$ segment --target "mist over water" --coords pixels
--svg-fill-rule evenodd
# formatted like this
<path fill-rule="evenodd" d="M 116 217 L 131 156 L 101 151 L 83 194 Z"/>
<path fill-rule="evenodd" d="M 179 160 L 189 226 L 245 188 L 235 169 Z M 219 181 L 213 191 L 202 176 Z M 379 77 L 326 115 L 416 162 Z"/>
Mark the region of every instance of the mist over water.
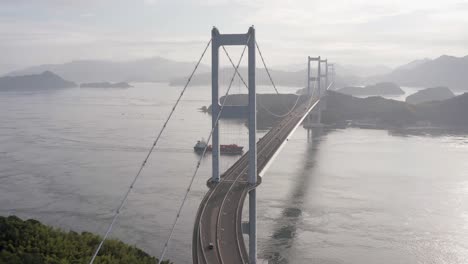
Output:
<path fill-rule="evenodd" d="M 394 136 L 383 130 L 348 129 L 324 132 L 308 143 L 306 130 L 299 128 L 267 172 L 258 190 L 259 242 L 260 256 L 275 263 L 464 263 L 468 257 L 468 136 L 461 135 L 425 136 Z M 136 84 L 132 89 L 70 89 L 42 92 L 0 92 L 0 215 L 14 214 L 24 218 L 34 218 L 61 228 L 103 234 L 112 215 L 170 109 L 181 89 L 160 83 L 152 84 Z M 112 236 L 140 247 L 152 255 L 159 255 L 198 157 L 191 150 L 197 139 L 208 136 L 212 118 L 196 109 L 210 103 L 210 91 L 205 87 L 192 87 L 174 117 L 118 220 Z M 206 157 L 176 231 L 167 256 L 176 263 L 191 263 L 191 242 L 193 223 L 199 203 L 207 189 L 205 183 L 210 174 L 211 159 Z M 246 127 L 240 121 L 224 121 L 222 125 L 231 129 L 224 139 L 246 141 Z M 235 161 L 235 157 L 225 158 L 222 165 L 226 168 Z"/>

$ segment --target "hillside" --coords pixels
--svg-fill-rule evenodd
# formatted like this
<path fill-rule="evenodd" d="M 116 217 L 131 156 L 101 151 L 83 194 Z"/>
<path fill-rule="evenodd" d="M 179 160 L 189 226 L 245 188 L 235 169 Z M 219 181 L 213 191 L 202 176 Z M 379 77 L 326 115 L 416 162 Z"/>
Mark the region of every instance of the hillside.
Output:
<path fill-rule="evenodd" d="M 429 88 L 421 90 L 413 94 L 408 96 L 405 101 L 408 103 L 414 104 L 418 104 L 426 102 L 437 101 L 445 100 L 448 99 L 452 98 L 455 96 L 453 92 L 449 89 L 446 87 L 432 87 L 434 88 Z"/>
<path fill-rule="evenodd" d="M 178 62 L 158 57 L 154 58 L 144 59 L 129 61 L 115 61 L 93 60 L 82 60 L 74 61 L 62 64 L 48 64 L 31 67 L 9 73 L 10 76 L 14 76 L 40 73 L 46 71 L 51 71 L 61 76 L 66 79 L 79 83 L 100 82 L 104 81 L 117 82 L 141 82 L 168 81 L 173 78 L 190 74 L 196 63 L 186 62 Z M 200 65 L 198 72 L 205 72 L 209 70 L 208 66 Z"/>
<path fill-rule="evenodd" d="M 408 63 L 400 66 L 395 69 L 396 70 L 409 70 L 414 68 L 420 65 L 430 61 L 430 59 L 429 58 L 425 58 L 423 59 L 415 60 Z M 382 75 L 384 74 L 379 74 Z M 388 73 L 390 73 L 389 71 Z"/>
<path fill-rule="evenodd" d="M 388 99 L 378 96 L 363 98 L 359 98 L 333 91 L 328 91 L 325 98 L 327 106 L 323 113 L 323 117 L 322 121 L 326 124 L 343 124 L 350 120 L 358 121 L 363 120 L 374 122 L 380 127 L 395 128 L 410 126 L 414 126 L 420 123 L 429 123 L 435 126 L 453 128 L 464 127 L 468 127 L 468 118 L 465 117 L 468 112 L 468 93 L 445 100 L 425 103 L 415 105 L 400 101 Z M 291 94 L 259 94 L 257 97 L 258 108 L 257 116 L 259 129 L 264 129 L 272 126 L 282 118 L 273 115 L 270 113 L 280 114 L 284 114 L 295 105 L 297 97 Z M 247 118 L 247 94 L 235 94 L 229 95 L 224 108 L 222 118 Z M 298 105 L 307 98 L 303 97 L 298 100 Z M 210 105 L 208 112 L 212 109 Z"/>
<path fill-rule="evenodd" d="M 430 121 L 434 124 L 444 126 L 453 126 L 457 127 L 461 126 L 464 127 L 468 126 L 468 120 L 467 116 L 468 110 L 468 92 L 463 94 L 446 100 L 426 103 L 416 105 L 416 111 L 420 119 Z"/>
<path fill-rule="evenodd" d="M 27 263 L 36 264 L 83 264 L 88 263 L 101 239 L 100 237 L 87 232 L 77 233 L 72 231 L 66 232 L 46 226 L 35 220 L 30 219 L 25 221 L 15 216 L 4 217 L 0 216 L 0 263 L 17 264 Z M 114 239 L 110 239 L 105 242 L 94 263 L 99 264 L 109 263 L 122 264 L 157 264 L 157 259 L 149 255 L 136 247 L 127 245 L 120 241 Z M 166 260 L 164 264 L 170 264 Z"/>
<path fill-rule="evenodd" d="M 17 76 L 11 77 L 9 76 L 0 78 L 0 90 L 35 90 L 56 89 L 76 87 L 75 83 L 65 80 L 59 76 L 49 71 L 46 71 L 40 74 L 36 74 L 21 76 Z"/>
<path fill-rule="evenodd" d="M 425 122 L 429 122 L 434 125 L 448 127 L 468 127 L 468 118 L 465 117 L 468 112 L 468 93 L 463 94 L 446 100 L 424 103 L 415 105 L 404 102 L 377 97 L 359 98 L 331 91 L 326 95 L 327 107 L 323 114 L 323 122 L 328 124 L 339 123 L 349 120 L 373 120 L 387 127 L 397 127 L 413 125 L 420 121 Z"/>
<path fill-rule="evenodd" d="M 379 83 L 372 85 L 368 85 L 364 87 L 353 87 L 351 86 L 342 88 L 336 91 L 345 94 L 357 96 L 372 95 L 399 95 L 404 94 L 404 91 L 397 85 L 393 83 L 389 82 L 381 82 L 383 83 Z"/>
<path fill-rule="evenodd" d="M 416 122 L 415 112 L 404 102 L 386 99 L 378 96 L 363 98 L 359 98 L 337 92 L 329 91 L 326 97 L 326 103 L 327 107 L 322 116 L 322 121 L 327 124 L 342 123 L 348 120 L 375 120 L 387 126 L 402 126 L 411 124 Z"/>
<path fill-rule="evenodd" d="M 416 61 L 405 66 L 400 67 L 388 74 L 374 77 L 368 80 L 371 81 L 391 81 L 397 83 L 402 86 L 423 87 L 428 87 L 445 86 L 457 90 L 468 90 L 468 73 L 468 56 L 462 57 L 457 57 L 444 55 L 440 57 L 432 60 L 425 59 L 425 60 Z"/>

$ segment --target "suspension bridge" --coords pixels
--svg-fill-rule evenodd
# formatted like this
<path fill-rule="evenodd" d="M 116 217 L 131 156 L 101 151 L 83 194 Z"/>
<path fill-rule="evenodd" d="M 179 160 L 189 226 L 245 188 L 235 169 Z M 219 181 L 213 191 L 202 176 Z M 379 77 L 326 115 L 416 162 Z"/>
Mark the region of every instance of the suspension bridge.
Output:
<path fill-rule="evenodd" d="M 321 112 L 325 106 L 322 99 L 328 89 L 333 85 L 334 73 L 333 65 L 320 57 L 307 57 L 307 87 L 304 93 L 299 95 L 295 103 L 286 113 L 278 114 L 261 105 L 269 113 L 282 119 L 257 141 L 256 60 L 257 51 L 273 88 L 279 94 L 256 39 L 254 27 L 250 27 L 246 34 L 221 34 L 217 28 L 212 28 L 211 37 L 196 65 L 148 152 L 117 208 L 102 240 L 95 251 L 89 264 L 92 264 L 112 230 L 113 226 L 122 210 L 127 199 L 152 153 L 156 149 L 160 138 L 176 110 L 202 59 L 211 44 L 212 116 L 212 126 L 206 142 L 212 141 L 212 176 L 207 180 L 208 191 L 200 203 L 195 220 L 192 243 L 192 258 L 194 264 L 203 263 L 248 263 L 253 264 L 257 263 L 257 246 L 256 205 L 257 201 L 256 188 L 261 184 L 262 176 L 299 125 L 307 118 L 311 126 L 320 126 Z M 229 168 L 224 173 L 220 172 L 220 120 L 231 88 L 236 75 L 248 91 L 248 150 Z M 159 264 L 163 261 L 182 211 L 200 167 L 203 157 L 207 154 L 208 143 L 200 156 L 182 200 L 159 258 Z M 234 70 L 234 72 L 222 101 L 219 96 L 219 50 L 223 50 Z M 236 65 L 224 46 L 243 46 L 243 50 Z M 248 77 L 246 81 L 239 71 L 239 67 L 246 50 L 248 55 Z M 243 222 L 243 206 L 248 195 L 248 222 Z M 311 65 L 315 62 L 317 71 L 312 73 Z M 244 240 L 244 234 L 248 235 L 248 244 Z M 316 114 L 310 115 L 314 109 Z"/>

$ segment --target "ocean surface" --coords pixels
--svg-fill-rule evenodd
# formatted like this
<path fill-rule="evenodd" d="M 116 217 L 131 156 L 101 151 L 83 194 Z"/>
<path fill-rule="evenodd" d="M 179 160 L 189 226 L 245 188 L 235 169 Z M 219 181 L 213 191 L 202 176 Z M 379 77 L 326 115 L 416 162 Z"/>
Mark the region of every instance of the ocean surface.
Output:
<path fill-rule="evenodd" d="M 468 135 L 419 136 L 391 134 L 383 130 L 351 129 L 313 132 L 313 139 L 308 139 L 306 130 L 300 127 L 267 172 L 258 190 L 258 216 L 259 256 L 266 263 L 350 263 L 354 264 L 373 263 L 466 263 L 468 259 Z M 163 83 L 138 83 L 131 89 L 68 89 L 52 91 L 0 92 L 0 215 L 14 214 L 24 218 L 33 218 L 60 228 L 104 234 L 113 214 L 181 90 Z M 209 135 L 211 116 L 198 111 L 199 107 L 210 104 L 210 87 L 190 87 L 129 198 L 112 232 L 112 236 L 139 247 L 155 256 L 159 255 L 198 159 L 192 148 L 196 141 Z M 205 183 L 210 174 L 211 158 L 205 157 L 177 227 L 167 255 L 175 263 L 191 263 L 191 240 L 193 223 L 198 205 L 207 189 Z M 247 130 L 243 120 L 223 120 L 221 127 L 222 142 L 247 146 Z M 226 169 L 239 157 L 223 157 L 221 166 Z M 294 92 L 296 88 L 280 88 L 282 92 Z M 272 92 L 266 87 L 260 87 L 260 92 Z M 239 86 L 232 92 L 243 92 Z M 258 131 L 259 138 L 266 131 Z"/>

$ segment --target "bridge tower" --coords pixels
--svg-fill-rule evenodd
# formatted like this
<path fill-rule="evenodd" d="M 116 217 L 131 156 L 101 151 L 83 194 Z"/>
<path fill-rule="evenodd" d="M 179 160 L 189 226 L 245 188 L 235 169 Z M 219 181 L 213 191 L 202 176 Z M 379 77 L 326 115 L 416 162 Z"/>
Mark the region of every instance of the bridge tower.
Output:
<path fill-rule="evenodd" d="M 322 60 L 319 60 L 319 65 L 324 64 L 324 67 L 321 67 L 320 65 L 319 69 L 325 69 L 325 73 L 324 74 L 319 70 L 319 74 L 320 78 L 324 78 L 325 82 L 323 86 L 320 86 L 319 84 L 319 91 L 320 89 L 319 97 L 321 100 L 321 97 L 325 94 L 326 90 L 327 89 L 329 84 L 328 73 L 328 60 L 326 59 Z M 318 112 L 318 119 L 317 123 L 320 124 L 321 124 L 321 120 L 322 112 L 324 109 L 325 108 L 324 101 L 320 100 L 318 107 L 319 107 Z"/>
<path fill-rule="evenodd" d="M 256 43 L 254 26 L 251 26 L 246 34 L 220 34 L 217 28 L 212 28 L 212 125 L 213 129 L 212 144 L 212 176 L 211 181 L 218 184 L 220 181 L 219 161 L 220 155 L 219 130 L 219 123 L 217 123 L 217 118 L 221 109 L 219 102 L 219 81 L 218 77 L 219 69 L 219 48 L 222 46 L 247 46 L 248 50 L 248 126 L 249 133 L 248 168 L 248 183 L 254 187 L 257 183 L 257 165 L 256 124 L 256 89 L 255 78 L 256 60 L 255 62 L 256 51 L 255 47 Z M 256 189 L 252 188 L 249 193 L 249 222 L 248 226 L 249 234 L 249 264 L 256 264 L 257 258 L 256 206 Z"/>
<path fill-rule="evenodd" d="M 332 84 L 330 88 L 332 90 L 334 90 L 335 77 L 335 73 L 334 64 L 330 63 L 328 65 L 328 70 L 327 74 L 329 77 L 327 78 L 331 79 L 331 82 Z"/>
<path fill-rule="evenodd" d="M 321 77 L 325 79 L 325 83 L 324 87 L 325 89 L 327 88 L 329 83 L 327 82 L 329 82 L 328 75 L 328 60 L 326 59 L 322 60 L 320 60 L 320 64 L 321 63 L 325 64 L 325 67 L 323 68 L 325 71 L 325 73 L 320 75 Z"/>
<path fill-rule="evenodd" d="M 307 92 L 309 96 L 313 95 L 317 97 L 317 98 L 321 98 L 322 94 L 322 77 L 325 77 L 322 73 L 322 62 L 326 60 L 322 60 L 320 56 L 316 57 L 310 57 L 309 55 L 308 60 L 308 71 Z M 321 126 L 321 110 L 319 105 L 319 109 L 316 112 L 316 120 L 311 121 L 310 118 L 310 114 L 307 119 L 308 121 L 308 126 L 312 126 L 317 127 Z M 317 71 L 315 76 L 311 76 L 311 63 L 316 61 L 317 65 Z M 312 90 L 311 84 L 315 83 L 313 82 L 317 83 L 315 88 L 317 93 L 315 94 Z"/>
<path fill-rule="evenodd" d="M 307 93 L 310 97 L 312 95 L 311 84 L 311 82 L 317 82 L 317 87 L 320 87 L 320 77 L 319 79 L 320 73 L 320 56 L 316 57 L 312 57 L 308 56 L 308 72 L 307 89 Z M 311 62 L 314 62 L 312 61 L 316 61 L 318 62 L 318 66 L 317 73 L 316 77 L 311 77 Z"/>

